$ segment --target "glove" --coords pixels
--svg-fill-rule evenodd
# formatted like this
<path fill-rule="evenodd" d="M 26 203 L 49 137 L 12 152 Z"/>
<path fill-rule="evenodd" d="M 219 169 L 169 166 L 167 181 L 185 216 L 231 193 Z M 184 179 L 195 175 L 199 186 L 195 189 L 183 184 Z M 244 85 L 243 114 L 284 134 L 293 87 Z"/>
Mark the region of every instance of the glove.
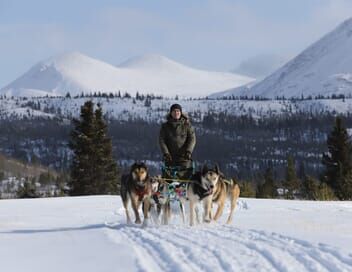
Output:
<path fill-rule="evenodd" d="M 168 164 L 172 162 L 172 158 L 170 154 L 168 153 L 167 153 L 163 155 L 163 158 L 164 162 Z"/>
<path fill-rule="evenodd" d="M 191 152 L 187 151 L 186 151 L 184 155 L 184 158 L 187 160 L 191 160 L 191 156 L 192 156 Z"/>

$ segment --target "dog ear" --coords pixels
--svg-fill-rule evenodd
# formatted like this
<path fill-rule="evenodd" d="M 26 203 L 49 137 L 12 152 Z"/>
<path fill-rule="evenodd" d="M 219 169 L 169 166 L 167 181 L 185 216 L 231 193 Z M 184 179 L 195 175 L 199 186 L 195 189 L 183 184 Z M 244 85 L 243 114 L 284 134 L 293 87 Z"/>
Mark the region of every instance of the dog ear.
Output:
<path fill-rule="evenodd" d="M 130 170 L 131 168 L 131 172 L 132 171 L 138 167 L 138 163 L 137 162 L 133 162 L 135 163 L 131 166 Z"/>
<path fill-rule="evenodd" d="M 208 167 L 206 163 L 204 166 L 203 164 L 202 171 L 202 175 L 204 175 L 207 171 L 208 173 Z"/>
<path fill-rule="evenodd" d="M 219 176 L 220 172 L 218 164 L 215 164 L 215 174 L 216 172 Z"/>

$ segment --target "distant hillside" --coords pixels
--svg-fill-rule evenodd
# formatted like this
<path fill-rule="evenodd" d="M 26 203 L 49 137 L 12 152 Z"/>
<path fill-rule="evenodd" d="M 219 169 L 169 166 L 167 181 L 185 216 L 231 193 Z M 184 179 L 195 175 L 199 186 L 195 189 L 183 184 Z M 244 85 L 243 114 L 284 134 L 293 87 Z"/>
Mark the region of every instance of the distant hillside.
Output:
<path fill-rule="evenodd" d="M 20 161 L 0 154 L 0 171 L 3 175 L 8 176 L 10 175 L 18 177 L 35 177 L 40 175 L 40 174 L 49 172 L 53 175 L 57 176 L 57 175 L 56 171 L 49 169 L 48 168 L 38 164 L 32 163 L 33 164 L 25 163 L 24 163 Z"/>
<path fill-rule="evenodd" d="M 87 94 L 96 92 L 107 93 L 130 92 L 133 96 L 136 92 L 147 94 L 163 95 L 165 97 L 204 97 L 214 92 L 228 89 L 234 87 L 243 85 L 253 80 L 248 77 L 242 76 L 232 73 L 204 71 L 188 67 L 162 56 L 156 55 L 146 55 L 130 59 L 117 67 L 93 58 L 89 57 L 77 52 L 71 52 L 50 58 L 35 65 L 26 73 L 8 85 L 0 89 L 0 94 L 10 96 L 65 96 L 68 91 L 73 95 Z"/>
<path fill-rule="evenodd" d="M 49 197 L 47 196 L 62 195 L 63 193 L 63 189 L 66 185 L 67 180 L 65 180 L 63 174 L 59 175 L 56 171 L 48 168 L 37 163 L 24 163 L 18 160 L 0 154 L 0 198 L 15 198 L 19 196 L 18 192 L 21 190 L 24 192 L 26 183 L 35 188 L 36 194 L 37 197 L 44 196 Z"/>
<path fill-rule="evenodd" d="M 238 87 L 227 90 L 229 91 L 214 94 L 210 97 L 237 96 L 259 96 L 268 98 L 283 97 L 289 98 L 296 97 L 296 98 L 322 95 L 326 97 L 329 96 L 342 94 L 346 96 L 352 96 L 352 18 L 342 23 L 334 30 L 309 47 L 281 68 L 263 80 L 245 87 Z"/>

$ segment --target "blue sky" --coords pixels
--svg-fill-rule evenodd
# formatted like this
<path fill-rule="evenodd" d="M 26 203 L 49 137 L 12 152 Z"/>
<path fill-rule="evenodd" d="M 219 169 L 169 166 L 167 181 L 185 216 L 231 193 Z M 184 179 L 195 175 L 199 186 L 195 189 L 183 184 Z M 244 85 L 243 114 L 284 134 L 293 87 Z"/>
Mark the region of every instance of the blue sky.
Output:
<path fill-rule="evenodd" d="M 79 51 L 90 56 L 116 65 L 133 56 L 151 53 L 164 55 L 179 62 L 198 68 L 221 71 L 232 70 L 249 60 L 252 66 L 258 61 L 270 62 L 270 58 L 285 60 L 294 56 L 310 44 L 335 27 L 344 20 L 352 16 L 352 0 L 244 0 L 240 1 L 220 0 L 202 1 L 198 0 L 176 1 L 158 0 L 134 1 L 102 0 L 98 1 L 66 0 L 57 1 L 43 0 L 20 1 L 16 0 L 0 0 L 0 87 L 4 86 L 22 74 L 37 62 L 57 54 L 68 51 Z"/>

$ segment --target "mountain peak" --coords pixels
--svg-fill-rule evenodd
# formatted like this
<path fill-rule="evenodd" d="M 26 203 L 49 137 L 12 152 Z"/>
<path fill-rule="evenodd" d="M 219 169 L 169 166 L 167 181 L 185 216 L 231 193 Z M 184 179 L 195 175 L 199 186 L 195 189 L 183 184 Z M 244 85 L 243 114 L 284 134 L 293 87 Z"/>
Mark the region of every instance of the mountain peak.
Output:
<path fill-rule="evenodd" d="M 139 56 L 133 57 L 124 62 L 117 67 L 123 68 L 140 69 L 149 69 L 153 70 L 158 69 L 183 69 L 187 67 L 183 65 L 164 56 L 156 54 L 147 54 Z"/>
<path fill-rule="evenodd" d="M 247 88 L 237 88 L 225 93 L 225 95 L 238 95 L 259 96 L 271 98 L 278 97 L 304 97 L 321 95 L 328 96 L 344 94 L 345 95 L 352 95 L 352 57 L 351 53 L 352 43 L 352 18 L 344 21 L 333 30 L 324 36 L 282 67 L 263 80 Z"/>
<path fill-rule="evenodd" d="M 72 52 L 67 52 L 53 56 L 39 63 L 39 65 L 46 66 L 53 66 L 59 69 L 59 68 L 68 67 L 74 67 L 84 65 L 89 65 L 97 63 L 104 63 L 96 59 L 92 58 L 77 51 L 70 51 Z"/>
<path fill-rule="evenodd" d="M 0 93 L 8 95 L 26 96 L 51 95 L 64 95 L 69 91 L 73 96 L 81 93 L 106 92 L 129 92 L 131 95 L 137 92 L 144 93 L 152 93 L 169 97 L 174 97 L 177 95 L 181 97 L 203 97 L 214 91 L 227 89 L 234 86 L 239 86 L 247 83 L 253 79 L 233 74 L 204 71 L 185 66 L 163 56 L 152 54 L 145 55 L 130 59 L 118 67 L 109 64 L 96 59 L 91 58 L 79 52 L 70 52 L 52 57 L 35 65 L 27 72 L 19 78 L 0 90 Z"/>

